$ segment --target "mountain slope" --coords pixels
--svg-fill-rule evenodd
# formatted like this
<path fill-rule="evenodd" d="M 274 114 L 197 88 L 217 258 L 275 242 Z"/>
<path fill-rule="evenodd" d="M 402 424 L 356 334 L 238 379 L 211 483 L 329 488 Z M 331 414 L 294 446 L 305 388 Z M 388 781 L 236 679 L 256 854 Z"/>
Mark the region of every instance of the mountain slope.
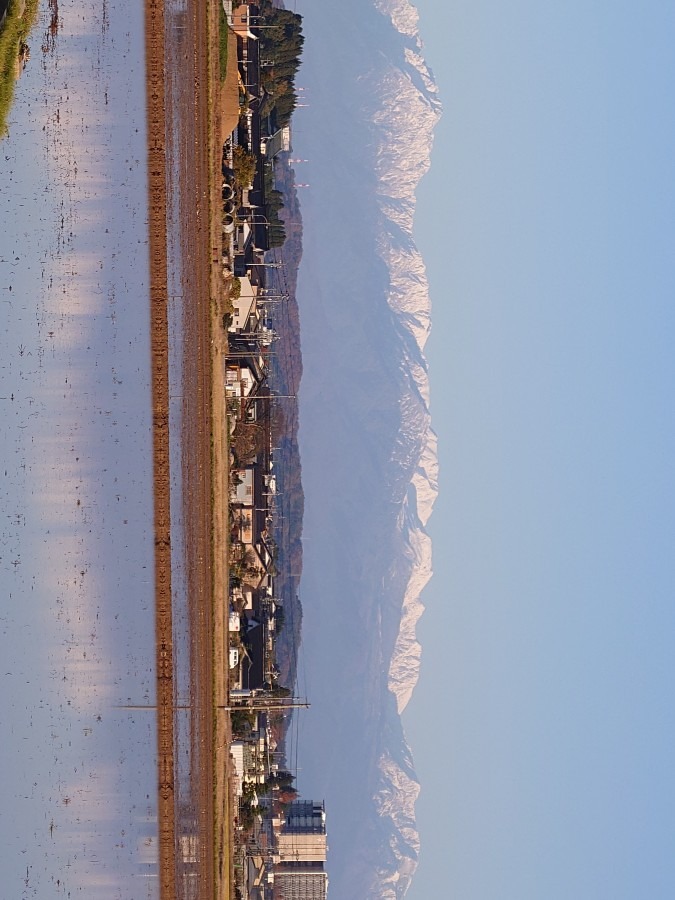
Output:
<path fill-rule="evenodd" d="M 329 816 L 331 897 L 402 897 L 415 870 L 419 847 L 413 807 L 420 788 L 399 718 L 417 682 L 421 650 L 414 631 L 423 607 L 420 595 L 431 574 L 431 543 L 424 530 L 437 492 L 436 444 L 430 421 L 428 376 L 423 351 L 432 320 L 424 265 L 412 236 L 416 186 L 429 167 L 433 128 L 441 111 L 433 79 L 423 61 L 414 8 L 405 1 L 360 5 L 353 0 L 337 8 L 303 9 L 308 40 L 299 84 L 306 83 L 307 107 L 296 112 L 294 153 L 307 158 L 308 191 L 302 196 L 304 251 L 298 286 L 304 369 L 300 398 L 300 438 L 305 496 L 302 655 L 313 707 L 300 728 L 300 784 L 304 796 L 325 796 Z"/>

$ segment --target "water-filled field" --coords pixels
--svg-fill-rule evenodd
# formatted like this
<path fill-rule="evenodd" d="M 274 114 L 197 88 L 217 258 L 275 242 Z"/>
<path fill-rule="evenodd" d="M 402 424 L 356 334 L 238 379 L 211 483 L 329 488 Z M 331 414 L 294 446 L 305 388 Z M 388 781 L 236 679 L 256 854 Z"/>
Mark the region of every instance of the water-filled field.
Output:
<path fill-rule="evenodd" d="M 154 645 L 153 522 L 146 198 L 145 95 L 142 7 L 136 3 L 63 0 L 46 8 L 30 41 L 31 59 L 18 84 L 7 137 L 0 143 L 0 578 L 0 641 L 3 747 L 0 795 L 7 820 L 0 856 L 4 896 L 139 898 L 157 896 L 156 749 Z"/>

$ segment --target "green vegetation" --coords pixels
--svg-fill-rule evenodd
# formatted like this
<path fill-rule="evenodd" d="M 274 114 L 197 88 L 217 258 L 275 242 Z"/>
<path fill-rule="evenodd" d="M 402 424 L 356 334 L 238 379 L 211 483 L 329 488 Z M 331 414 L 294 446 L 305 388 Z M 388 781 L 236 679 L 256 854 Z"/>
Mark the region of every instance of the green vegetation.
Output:
<path fill-rule="evenodd" d="M 297 101 L 294 85 L 304 41 L 301 16 L 289 10 L 273 6 L 270 0 L 264 0 L 260 5 L 260 12 L 264 17 L 266 28 L 261 30 L 259 51 L 262 64 L 261 73 L 261 81 L 267 95 L 262 115 L 269 115 L 273 130 L 288 124 Z"/>
<path fill-rule="evenodd" d="M 271 0 L 261 0 L 260 11 L 266 26 L 260 31 L 259 42 L 261 85 L 264 90 L 260 116 L 267 119 L 266 132 L 272 135 L 276 130 L 289 124 L 297 99 L 294 85 L 304 42 L 302 31 L 302 17 L 290 10 L 274 6 Z M 281 247 L 286 241 L 285 223 L 280 214 L 284 205 L 282 192 L 275 189 L 273 167 L 264 165 L 264 177 L 265 215 L 269 223 L 268 238 L 270 249 Z"/>
<path fill-rule="evenodd" d="M 251 733 L 253 729 L 255 718 L 254 714 L 248 710 L 240 709 L 234 709 L 231 713 L 232 733 L 237 737 L 247 738 Z"/>
<path fill-rule="evenodd" d="M 7 120 L 13 97 L 20 54 L 25 47 L 25 41 L 36 19 L 39 0 L 26 0 L 24 9 L 21 15 L 21 9 L 23 5 L 20 0 L 10 0 L 6 18 L 4 23 L 0 28 L 0 139 L 7 133 Z"/>
<path fill-rule="evenodd" d="M 239 808 L 239 823 L 244 832 L 252 831 L 254 824 L 256 816 L 261 818 L 265 811 L 261 806 L 252 806 L 251 800 L 241 800 Z"/>
<path fill-rule="evenodd" d="M 249 153 L 242 147 L 238 145 L 233 148 L 233 167 L 235 179 L 240 188 L 246 188 L 252 184 L 255 174 L 257 161 L 255 155 Z"/>
<path fill-rule="evenodd" d="M 221 82 L 225 81 L 227 71 L 228 49 L 228 40 L 229 30 L 225 13 L 222 3 L 219 6 L 219 73 Z"/>
<path fill-rule="evenodd" d="M 231 281 L 229 291 L 229 298 L 231 302 L 235 301 L 240 298 L 241 292 L 241 282 L 240 278 L 234 276 Z"/>
<path fill-rule="evenodd" d="M 249 423 L 238 420 L 232 433 L 230 446 L 235 458 L 240 465 L 252 462 L 265 448 L 266 436 L 264 428 L 259 423 Z"/>
<path fill-rule="evenodd" d="M 266 783 L 269 789 L 291 789 L 296 776 L 287 771 L 279 771 L 276 773 L 271 773 L 268 777 Z"/>
<path fill-rule="evenodd" d="M 234 277 L 226 288 L 222 302 L 221 311 L 223 328 L 228 329 L 232 322 L 234 311 L 234 304 L 241 294 L 241 282 L 239 278 Z"/>
<path fill-rule="evenodd" d="M 244 551 L 241 556 L 238 552 L 237 558 L 230 559 L 229 566 L 229 575 L 231 584 L 250 584 L 254 585 L 258 583 L 263 573 L 258 563 L 254 551 L 249 548 Z"/>

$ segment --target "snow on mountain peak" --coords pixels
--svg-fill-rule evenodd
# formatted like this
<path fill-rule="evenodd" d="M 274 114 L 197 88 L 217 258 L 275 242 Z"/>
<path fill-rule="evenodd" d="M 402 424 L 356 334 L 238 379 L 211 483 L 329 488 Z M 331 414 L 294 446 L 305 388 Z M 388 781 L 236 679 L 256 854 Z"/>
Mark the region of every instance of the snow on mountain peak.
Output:
<path fill-rule="evenodd" d="M 417 9 L 407 0 L 375 0 L 375 6 L 382 14 L 387 15 L 400 33 L 407 36 L 417 38 L 417 32 L 419 16 Z"/>
<path fill-rule="evenodd" d="M 418 12 L 408 0 L 375 0 L 376 8 L 392 22 L 404 41 L 403 54 L 398 60 L 389 59 L 370 94 L 369 118 L 374 123 L 377 200 L 380 213 L 377 240 L 378 253 L 386 266 L 389 278 L 388 301 L 402 337 L 401 372 L 403 389 L 400 403 L 401 427 L 394 460 L 405 482 L 398 519 L 398 548 L 392 569 L 400 618 L 388 666 L 387 685 L 395 700 L 399 717 L 417 685 L 422 649 L 416 635 L 416 625 L 425 608 L 420 597 L 432 574 L 432 542 L 425 530 L 438 490 L 437 440 L 430 423 L 428 373 L 423 351 L 431 326 L 431 306 L 424 262 L 412 239 L 417 185 L 429 168 L 434 128 L 441 113 L 434 79 L 421 54 L 422 46 L 417 33 Z M 405 744 L 405 765 L 398 764 L 387 750 L 382 751 L 378 763 L 380 786 L 375 799 L 380 816 L 390 824 L 388 857 L 396 862 L 378 869 L 378 886 L 372 897 L 399 898 L 406 892 L 417 864 L 419 838 L 415 824 L 414 806 L 419 791 L 409 751 Z"/>

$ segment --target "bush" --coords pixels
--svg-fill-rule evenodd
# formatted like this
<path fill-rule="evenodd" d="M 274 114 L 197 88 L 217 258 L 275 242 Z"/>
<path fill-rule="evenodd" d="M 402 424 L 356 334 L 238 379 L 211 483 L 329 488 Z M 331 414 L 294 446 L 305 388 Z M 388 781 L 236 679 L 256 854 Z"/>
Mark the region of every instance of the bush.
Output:
<path fill-rule="evenodd" d="M 38 8 L 38 0 L 27 0 L 23 14 L 19 16 L 20 0 L 11 0 L 5 21 L 0 30 L 0 138 L 4 136 L 7 130 L 7 119 L 13 98 L 17 64 L 20 51 L 36 19 Z"/>
<path fill-rule="evenodd" d="M 226 79 L 228 54 L 228 38 L 229 30 L 222 2 L 219 6 L 219 67 L 220 81 L 222 82 Z"/>
<path fill-rule="evenodd" d="M 236 181 L 241 188 L 247 188 L 252 184 L 255 174 L 257 162 L 256 158 L 253 154 L 249 154 L 242 146 L 236 145 L 233 149 L 233 167 Z"/>
<path fill-rule="evenodd" d="M 254 723 L 254 713 L 240 709 L 236 709 L 231 711 L 231 723 L 233 734 L 244 737 L 251 733 Z"/>
<path fill-rule="evenodd" d="M 240 298 L 241 292 L 241 280 L 237 277 L 233 277 L 230 284 L 229 293 L 229 299 L 233 302 Z"/>

